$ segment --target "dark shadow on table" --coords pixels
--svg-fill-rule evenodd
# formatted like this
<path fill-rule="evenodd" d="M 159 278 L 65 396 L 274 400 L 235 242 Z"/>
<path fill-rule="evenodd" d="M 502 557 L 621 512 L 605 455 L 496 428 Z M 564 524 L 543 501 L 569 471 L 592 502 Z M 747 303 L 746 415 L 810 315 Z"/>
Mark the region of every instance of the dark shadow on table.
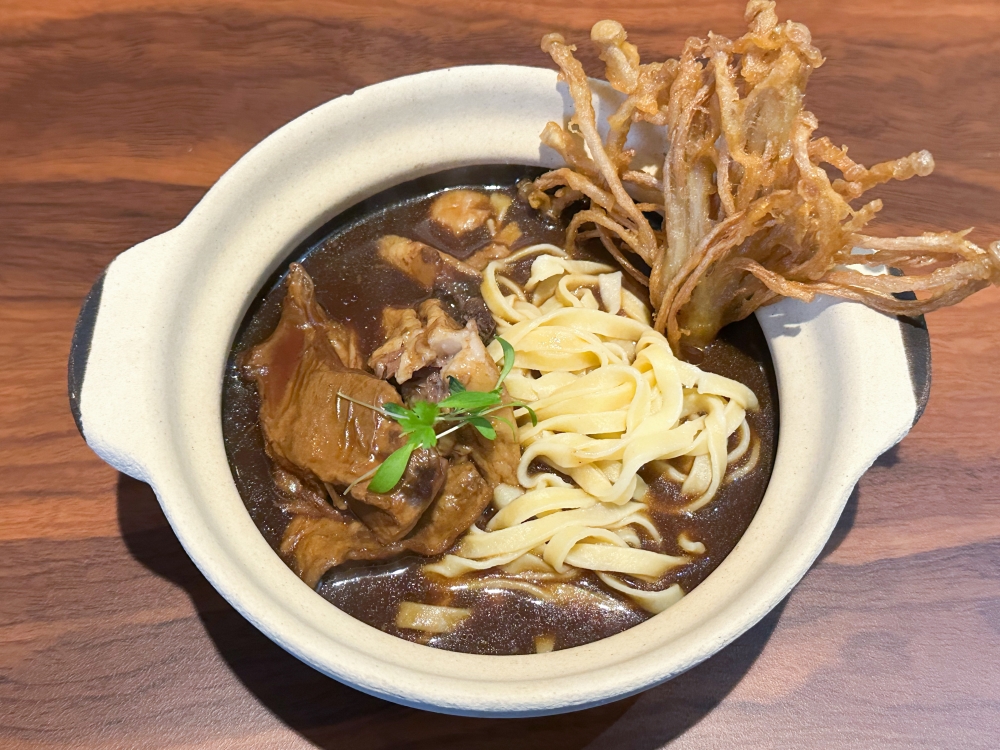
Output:
<path fill-rule="evenodd" d="M 189 595 L 210 638 L 235 675 L 261 703 L 289 727 L 321 748 L 433 748 L 440 750 L 475 747 L 479 749 L 504 748 L 559 750 L 588 747 L 653 750 L 684 733 L 722 701 L 755 662 L 778 622 L 784 602 L 772 611 L 763 621 L 715 657 L 671 681 L 638 696 L 588 710 L 559 716 L 522 719 L 479 719 L 445 716 L 401 707 L 351 689 L 319 673 L 281 649 L 252 626 L 215 591 L 188 558 L 167 523 L 150 487 L 121 474 L 118 483 L 118 518 L 123 539 L 132 556 L 151 571 L 183 588 Z"/>
<path fill-rule="evenodd" d="M 836 526 L 824 548 L 816 560 L 817 565 L 839 547 L 853 527 L 856 520 L 860 499 L 860 483 L 854 487 Z M 891 468 L 901 461 L 898 454 L 898 444 L 889 449 L 875 460 L 873 466 L 883 468 Z"/>
<path fill-rule="evenodd" d="M 859 485 L 856 485 L 852 491 L 839 519 L 829 539 L 814 564 L 818 564 L 840 546 L 852 528 L 856 519 L 860 497 Z"/>

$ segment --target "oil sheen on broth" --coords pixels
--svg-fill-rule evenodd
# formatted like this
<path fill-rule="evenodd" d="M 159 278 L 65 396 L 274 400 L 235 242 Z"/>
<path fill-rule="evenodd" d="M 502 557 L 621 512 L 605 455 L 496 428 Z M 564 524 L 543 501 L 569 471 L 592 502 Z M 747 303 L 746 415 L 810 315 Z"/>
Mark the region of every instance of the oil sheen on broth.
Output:
<path fill-rule="evenodd" d="M 572 580 L 574 596 L 538 596 L 529 589 L 510 589 L 496 569 L 445 579 L 422 571 L 433 559 L 404 551 L 388 560 L 346 562 L 330 569 L 319 581 L 315 591 L 349 615 L 397 637 L 445 649 L 480 654 L 523 654 L 577 646 L 619 633 L 648 619 L 651 614 L 601 581 L 596 574 L 582 569 Z M 694 512 L 681 512 L 687 501 L 677 484 L 647 467 L 639 474 L 649 487 L 646 497 L 650 517 L 663 539 L 661 552 L 678 556 L 690 553 L 679 546 L 679 536 L 704 544 L 704 553 L 690 554 L 691 562 L 666 573 L 656 585 L 659 590 L 676 582 L 687 593 L 704 580 L 729 554 L 753 518 L 769 479 L 777 440 L 776 388 L 767 347 L 757 322 L 752 318 L 727 327 L 705 350 L 686 352 L 685 357 L 703 370 L 731 378 L 752 389 L 760 408 L 745 416 L 760 449 L 755 468 L 734 481 L 723 484 L 709 504 Z M 354 217 L 311 244 L 297 260 L 315 283 L 316 300 L 331 318 L 353 330 L 364 361 L 383 343 L 382 309 L 415 307 L 430 296 L 429 290 L 379 257 L 378 243 L 385 235 L 397 235 L 424 242 L 463 260 L 492 241 L 485 227 L 455 236 L 427 219 L 436 192 L 400 199 Z M 234 342 L 223 386 L 223 436 L 234 479 L 251 517 L 269 543 L 277 552 L 290 519 L 282 493 L 275 481 L 259 419 L 261 401 L 255 386 L 243 375 L 239 355 L 266 340 L 279 322 L 285 290 L 282 278 L 275 278 L 251 307 Z M 541 243 L 563 244 L 564 228 L 534 211 L 519 198 L 515 182 L 461 186 L 511 199 L 504 223 L 517 225 L 521 235 L 509 243 L 513 250 Z M 470 613 L 457 628 L 439 633 L 397 627 L 397 613 L 403 601 L 467 609 Z M 469 286 L 450 290 L 442 307 L 456 318 L 482 316 L 483 305 Z M 530 271 L 530 258 L 508 273 L 522 284 Z M 586 246 L 587 259 L 614 264 L 598 247 Z M 483 528 L 494 511 L 491 503 L 476 525 Z M 532 469 L 549 470 L 536 460 Z"/>

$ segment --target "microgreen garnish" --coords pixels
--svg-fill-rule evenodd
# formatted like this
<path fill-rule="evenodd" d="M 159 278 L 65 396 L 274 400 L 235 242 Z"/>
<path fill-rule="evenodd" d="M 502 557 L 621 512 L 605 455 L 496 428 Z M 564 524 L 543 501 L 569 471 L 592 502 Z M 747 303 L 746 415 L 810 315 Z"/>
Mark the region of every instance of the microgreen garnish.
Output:
<path fill-rule="evenodd" d="M 502 384 L 514 366 L 515 356 L 514 348 L 504 339 L 496 337 L 503 351 L 503 366 L 495 387 L 489 391 L 469 391 L 453 376 L 449 376 L 449 396 L 437 403 L 417 400 L 409 407 L 389 402 L 377 407 L 356 400 L 338 391 L 338 396 L 376 411 L 398 423 L 407 439 L 406 443 L 387 457 L 376 469 L 368 487 L 374 493 L 385 493 L 391 491 L 403 476 L 412 453 L 419 448 L 434 448 L 439 438 L 454 432 L 467 425 L 474 427 L 483 437 L 493 441 L 496 437 L 496 428 L 491 420 L 500 421 L 514 429 L 509 420 L 493 413 L 506 408 L 525 408 L 533 425 L 537 424 L 537 417 L 534 411 L 523 402 L 515 401 L 503 403 Z M 356 479 L 355 483 L 364 480 L 366 476 Z M 446 427 L 439 433 L 438 426 Z"/>

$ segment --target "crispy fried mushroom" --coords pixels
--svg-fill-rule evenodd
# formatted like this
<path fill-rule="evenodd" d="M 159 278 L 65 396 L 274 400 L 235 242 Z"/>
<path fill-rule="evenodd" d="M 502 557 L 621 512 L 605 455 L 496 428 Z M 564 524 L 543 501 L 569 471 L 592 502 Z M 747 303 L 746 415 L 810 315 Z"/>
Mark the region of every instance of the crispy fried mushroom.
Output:
<path fill-rule="evenodd" d="M 560 153 L 568 166 L 545 173 L 521 191 L 533 206 L 556 215 L 579 198 L 591 204 L 570 219 L 567 250 L 583 238 L 598 238 L 629 274 L 648 286 L 658 328 L 677 350 L 682 343 L 698 346 L 709 342 L 721 327 L 785 296 L 810 301 L 818 293 L 856 301 L 888 314 L 916 315 L 949 305 L 990 284 L 1000 284 L 1000 242 L 983 249 L 966 238 L 968 231 L 885 238 L 871 236 L 863 231 L 883 205 L 876 199 L 855 207 L 850 204 L 881 183 L 931 174 L 935 162 L 927 150 L 865 168 L 825 137 L 816 138 L 817 118 L 803 107 L 807 78 L 824 60 L 804 25 L 778 19 L 771 0 L 751 0 L 746 7 L 747 33 L 735 40 L 715 35 L 687 40 L 679 58 L 645 65 L 618 22 L 598 21 L 590 34 L 605 64 L 605 79 L 625 97 L 609 118 L 608 136 L 600 138 L 588 78 L 568 43 L 558 34 L 545 35 L 541 45 L 559 67 L 575 104 L 574 116 L 565 128 L 551 121 L 541 134 L 542 141 Z M 632 167 L 633 152 L 625 146 L 632 123 L 646 122 L 665 127 L 666 149 L 658 175 Z M 647 215 L 663 216 L 662 228 L 654 228 Z M 901 276 L 876 272 L 883 267 L 897 269 Z M 824 165 L 841 173 L 831 180 Z M 917 299 L 900 299 L 902 292 L 913 292 Z"/>

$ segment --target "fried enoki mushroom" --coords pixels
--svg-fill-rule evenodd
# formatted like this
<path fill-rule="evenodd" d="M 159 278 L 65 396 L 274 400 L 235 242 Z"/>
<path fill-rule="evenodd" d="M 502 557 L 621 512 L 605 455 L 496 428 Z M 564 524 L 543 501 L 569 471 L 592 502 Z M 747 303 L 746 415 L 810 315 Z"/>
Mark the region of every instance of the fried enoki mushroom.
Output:
<path fill-rule="evenodd" d="M 566 242 L 568 251 L 583 239 L 597 238 L 629 274 L 647 286 L 656 312 L 656 327 L 677 351 L 682 343 L 699 346 L 711 341 L 720 328 L 784 296 L 811 302 L 817 293 L 854 300 L 891 315 L 919 315 L 955 303 L 989 284 L 1000 284 L 1000 242 L 984 250 L 965 238 L 969 230 L 891 238 L 872 237 L 863 231 L 883 205 L 876 199 L 855 208 L 850 204 L 879 183 L 931 174 L 935 164 L 927 150 L 866 168 L 825 137 L 814 138 L 818 119 L 803 107 L 808 75 L 825 61 L 804 25 L 777 19 L 774 1 L 751 0 L 746 7 L 747 34 L 733 41 L 710 33 L 707 39 L 689 38 L 679 58 L 643 64 L 620 23 L 599 21 L 590 32 L 605 64 L 607 82 L 626 97 L 609 118 L 606 138 L 599 133 L 588 79 L 571 46 L 558 33 L 544 36 L 541 48 L 555 60 L 574 100 L 575 112 L 567 128 L 550 121 L 541 135 L 543 142 L 561 154 L 567 164 L 522 187 L 532 205 L 556 215 L 579 200 L 590 204 L 571 218 Z M 665 127 L 667 148 L 658 174 L 633 168 L 634 151 L 625 146 L 631 127 L 637 121 Z M 824 164 L 842 175 L 831 181 Z"/>

